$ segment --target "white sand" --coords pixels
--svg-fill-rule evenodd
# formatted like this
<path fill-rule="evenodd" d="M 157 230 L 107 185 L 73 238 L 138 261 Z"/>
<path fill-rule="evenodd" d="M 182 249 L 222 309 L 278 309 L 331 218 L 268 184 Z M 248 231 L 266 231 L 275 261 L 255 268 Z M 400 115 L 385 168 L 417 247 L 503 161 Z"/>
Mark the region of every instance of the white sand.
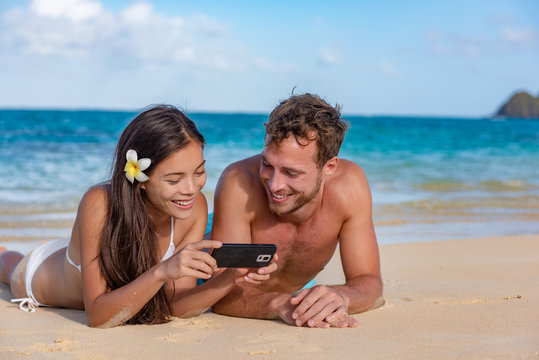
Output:
<path fill-rule="evenodd" d="M 539 235 L 445 241 L 381 246 L 382 266 L 387 304 L 382 308 L 356 316 L 361 324 L 357 329 L 320 329 L 298 328 L 276 321 L 231 318 L 209 313 L 190 319 L 176 319 L 169 324 L 148 326 L 123 326 L 110 329 L 93 329 L 88 326 L 84 312 L 64 309 L 41 308 L 35 313 L 25 313 L 9 302 L 11 295 L 7 286 L 0 285 L 0 359 L 290 359 L 539 359 Z M 319 283 L 337 283 L 343 280 L 338 258 L 334 258 L 317 279 Z"/>

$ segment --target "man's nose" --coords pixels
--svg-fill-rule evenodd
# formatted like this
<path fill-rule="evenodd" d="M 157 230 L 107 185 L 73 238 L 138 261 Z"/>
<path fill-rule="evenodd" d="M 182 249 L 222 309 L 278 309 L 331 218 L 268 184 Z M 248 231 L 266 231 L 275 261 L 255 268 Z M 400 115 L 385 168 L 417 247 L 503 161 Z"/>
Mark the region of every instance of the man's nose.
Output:
<path fill-rule="evenodd" d="M 273 171 L 268 183 L 269 190 L 275 193 L 284 188 L 283 180 L 283 176 L 276 171 Z"/>

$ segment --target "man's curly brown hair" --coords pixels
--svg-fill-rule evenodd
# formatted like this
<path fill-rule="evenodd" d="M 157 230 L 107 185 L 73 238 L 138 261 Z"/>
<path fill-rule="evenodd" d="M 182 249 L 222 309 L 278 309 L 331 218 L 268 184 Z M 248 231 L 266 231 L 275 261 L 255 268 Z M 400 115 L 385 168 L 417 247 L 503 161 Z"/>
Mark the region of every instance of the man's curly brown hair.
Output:
<path fill-rule="evenodd" d="M 314 159 L 317 164 L 318 168 L 322 168 L 327 161 L 333 157 L 338 155 L 339 150 L 343 142 L 346 131 L 348 127 L 348 121 L 341 119 L 340 110 L 342 106 L 337 105 L 333 107 L 316 95 L 308 93 L 300 95 L 293 95 L 288 99 L 281 102 L 271 113 L 268 122 L 264 123 L 266 130 L 266 144 L 272 144 L 278 146 L 282 141 L 290 136 L 294 136 L 299 145 L 307 146 L 311 141 L 316 141 L 318 151 L 317 159 Z"/>

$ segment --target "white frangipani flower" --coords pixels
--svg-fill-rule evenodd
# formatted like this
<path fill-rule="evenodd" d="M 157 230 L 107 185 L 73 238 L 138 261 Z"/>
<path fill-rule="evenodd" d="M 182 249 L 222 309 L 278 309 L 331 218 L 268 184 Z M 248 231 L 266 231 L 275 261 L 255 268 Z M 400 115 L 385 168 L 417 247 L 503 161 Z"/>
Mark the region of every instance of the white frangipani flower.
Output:
<path fill-rule="evenodd" d="M 143 158 L 138 161 L 138 156 L 135 150 L 128 150 L 126 156 L 127 162 L 124 169 L 127 179 L 133 184 L 135 179 L 140 182 L 145 182 L 150 178 L 142 172 L 150 166 L 151 160 L 147 158 Z"/>

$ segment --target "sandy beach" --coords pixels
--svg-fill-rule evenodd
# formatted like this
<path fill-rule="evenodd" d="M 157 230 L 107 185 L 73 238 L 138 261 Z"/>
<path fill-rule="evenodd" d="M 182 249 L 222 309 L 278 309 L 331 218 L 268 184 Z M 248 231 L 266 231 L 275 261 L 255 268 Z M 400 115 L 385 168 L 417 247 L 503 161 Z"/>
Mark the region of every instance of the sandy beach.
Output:
<path fill-rule="evenodd" d="M 35 313 L 25 313 L 9 302 L 12 295 L 6 286 L 0 285 L 0 359 L 173 359 L 354 359 L 539 359 L 539 235 L 528 235 L 384 245 L 381 250 L 386 306 L 357 316 L 360 323 L 357 329 L 316 329 L 291 327 L 281 322 L 224 317 L 208 312 L 196 318 L 174 320 L 168 324 L 149 326 L 122 326 L 110 329 L 93 329 L 88 326 L 84 312 L 64 309 L 41 308 Z M 343 281 L 338 256 L 334 258 L 317 279 L 318 283 L 338 283 Z"/>

